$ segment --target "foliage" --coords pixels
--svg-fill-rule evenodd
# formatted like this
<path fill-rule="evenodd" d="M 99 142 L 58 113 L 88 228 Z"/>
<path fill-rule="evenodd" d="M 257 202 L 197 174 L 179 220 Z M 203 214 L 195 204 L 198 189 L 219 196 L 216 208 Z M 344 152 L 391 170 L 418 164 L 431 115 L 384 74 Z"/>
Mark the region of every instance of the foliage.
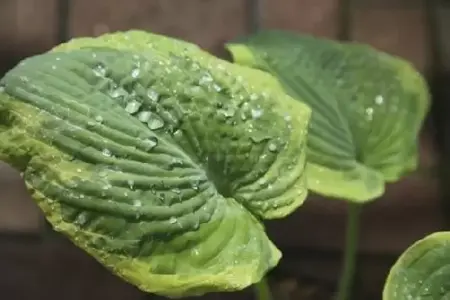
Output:
<path fill-rule="evenodd" d="M 227 44 L 236 64 L 216 58 L 191 43 L 141 31 L 108 34 L 97 38 L 77 38 L 46 53 L 26 59 L 0 80 L 0 158 L 21 171 L 32 195 L 56 230 L 63 232 L 77 245 L 89 253 L 115 273 L 145 291 L 171 297 L 198 295 L 214 291 L 235 291 L 256 283 L 260 297 L 271 298 L 262 276 L 279 262 L 281 254 L 266 235 L 262 220 L 285 217 L 301 205 L 306 198 L 308 189 L 322 195 L 351 202 L 344 272 L 337 299 L 349 300 L 355 259 L 360 205 L 382 196 L 386 183 L 396 181 L 417 167 L 417 137 L 429 105 L 428 92 L 422 76 L 407 62 L 364 45 L 337 42 L 280 31 L 265 31 Z M 394 291 L 407 291 L 413 297 L 418 297 L 417 288 L 410 284 L 429 276 L 439 285 L 441 278 L 434 271 L 446 253 L 431 249 L 427 263 L 412 264 L 424 249 L 447 247 L 443 237 L 435 235 L 413 246 L 393 268 L 385 290 L 386 300 L 411 299 Z"/>
<path fill-rule="evenodd" d="M 1 131 L 0 157 L 22 171 L 28 188 L 52 225 L 118 275 L 146 291 L 173 297 L 201 294 L 212 291 L 241 289 L 260 280 L 263 275 L 279 261 L 281 254 L 266 235 L 261 219 L 282 218 L 303 203 L 307 193 L 304 176 L 306 135 L 310 112 L 309 108 L 285 95 L 275 80 L 266 74 L 220 60 L 185 42 L 139 31 L 105 35 L 99 38 L 79 38 L 58 47 L 51 52 L 26 59 L 3 77 L 0 99 Z"/>
<path fill-rule="evenodd" d="M 407 300 L 412 299 L 416 300 L 435 299 L 447 299 L 450 294 L 450 232 L 436 232 L 415 243 L 404 252 L 392 268 L 386 282 L 383 293 L 383 300 Z"/>
<path fill-rule="evenodd" d="M 319 194 L 349 201 L 348 220 L 343 271 L 337 294 L 337 300 L 350 300 L 356 261 L 360 208 L 356 203 L 364 203 L 377 198 L 383 194 L 386 182 L 394 182 L 417 167 L 418 157 L 417 137 L 429 106 L 429 100 L 427 86 L 421 75 L 406 61 L 378 51 L 368 46 L 352 43 L 343 43 L 278 31 L 264 31 L 229 44 L 228 47 L 236 63 L 265 71 L 276 77 L 287 94 L 312 108 L 312 116 L 308 134 L 307 149 L 307 180 L 308 188 Z"/>
<path fill-rule="evenodd" d="M 343 43 L 285 32 L 275 31 L 264 31 L 227 45 L 236 63 L 249 66 L 263 70 L 275 76 L 288 94 L 311 107 L 313 112 L 308 135 L 307 170 L 308 188 L 320 194 L 356 202 L 364 202 L 375 199 L 383 194 L 385 181 L 394 182 L 417 167 L 417 136 L 428 107 L 428 94 L 424 80 L 414 68 L 407 62 L 364 45 Z"/>

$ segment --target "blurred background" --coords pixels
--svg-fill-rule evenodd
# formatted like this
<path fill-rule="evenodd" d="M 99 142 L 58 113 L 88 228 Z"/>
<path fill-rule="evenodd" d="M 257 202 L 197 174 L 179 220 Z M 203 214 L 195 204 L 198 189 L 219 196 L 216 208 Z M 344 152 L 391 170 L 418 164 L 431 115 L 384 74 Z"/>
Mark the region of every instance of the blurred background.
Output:
<path fill-rule="evenodd" d="M 390 267 L 401 252 L 414 241 L 431 232 L 450 229 L 450 190 L 448 180 L 450 144 L 447 137 L 450 126 L 446 116 L 450 113 L 450 39 L 450 1 L 422 0 L 180 0 L 0 0 L 0 77 L 25 57 L 41 53 L 70 38 L 81 36 L 96 36 L 106 32 L 138 28 L 181 38 L 197 44 L 219 56 L 226 57 L 223 47 L 224 42 L 260 28 L 286 29 L 333 39 L 359 41 L 407 59 L 419 69 L 428 80 L 433 98 L 433 107 L 420 139 L 421 169 L 398 183 L 389 186 L 384 197 L 368 205 L 363 214 L 356 293 L 358 300 L 380 300 L 384 280 Z M 0 299 L 22 300 L 35 299 L 82 300 L 101 299 L 117 300 L 160 299 L 145 294 L 110 274 L 86 254 L 57 234 L 49 232 L 40 213 L 28 195 L 18 174 L 5 165 L 0 163 Z M 276 299 L 330 299 L 339 274 L 341 252 L 343 247 L 346 211 L 345 204 L 340 201 L 311 196 L 304 206 L 287 219 L 268 223 L 269 235 L 285 254 L 282 263 L 269 275 Z M 238 293 L 210 295 L 204 299 L 253 299 L 249 290 Z"/>

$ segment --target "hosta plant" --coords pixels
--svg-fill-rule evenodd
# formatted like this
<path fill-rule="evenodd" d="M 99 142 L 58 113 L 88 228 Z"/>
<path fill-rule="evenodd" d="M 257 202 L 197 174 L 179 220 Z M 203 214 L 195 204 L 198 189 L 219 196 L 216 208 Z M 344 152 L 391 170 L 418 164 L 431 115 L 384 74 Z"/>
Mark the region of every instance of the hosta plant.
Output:
<path fill-rule="evenodd" d="M 285 32 L 275 31 L 264 31 L 249 37 L 232 42 L 227 45 L 236 63 L 265 71 L 275 76 L 288 95 L 311 107 L 312 114 L 307 143 L 307 178 L 308 188 L 321 195 L 345 200 L 349 202 L 347 241 L 345 263 L 337 298 L 341 300 L 349 300 L 355 261 L 360 204 L 376 199 L 384 193 L 385 184 L 399 180 L 403 175 L 414 170 L 418 162 L 417 147 L 418 134 L 429 105 L 427 87 L 421 75 L 408 63 L 401 59 L 378 51 L 368 46 L 352 43 L 343 43 Z"/>
<path fill-rule="evenodd" d="M 386 281 L 383 293 L 383 300 L 439 300 L 450 299 L 450 232 L 436 232 L 415 243 L 403 253 L 392 268 Z"/>
<path fill-rule="evenodd" d="M 308 188 L 317 193 L 350 201 L 348 240 L 346 263 L 338 298 L 348 300 L 354 263 L 360 204 L 382 196 L 386 182 L 393 182 L 417 166 L 417 135 L 428 106 L 428 95 L 422 78 L 408 63 L 365 46 L 340 43 L 277 31 L 263 32 L 228 45 L 236 64 L 223 61 L 186 42 L 140 31 L 104 35 L 97 38 L 79 38 L 59 46 L 47 53 L 24 60 L 0 81 L 0 158 L 20 170 L 30 191 L 52 225 L 116 274 L 145 291 L 171 297 L 198 295 L 213 291 L 229 291 L 242 289 L 261 280 L 266 272 L 277 264 L 281 254 L 265 234 L 262 219 L 283 218 L 303 203 Z M 260 285 L 262 292 L 267 294 L 266 286 Z"/>
<path fill-rule="evenodd" d="M 103 35 L 97 38 L 79 38 L 57 47 L 49 52 L 26 59 L 4 76 L 0 82 L 0 158 L 20 171 L 32 196 L 55 229 L 65 235 L 117 275 L 146 291 L 170 297 L 198 295 L 213 291 L 229 291 L 242 289 L 260 280 L 266 272 L 277 264 L 281 254 L 266 235 L 262 220 L 284 217 L 302 204 L 307 194 L 304 169 L 307 127 L 311 109 L 287 95 L 276 79 L 263 72 L 232 64 L 214 57 L 187 42 L 139 31 Z"/>

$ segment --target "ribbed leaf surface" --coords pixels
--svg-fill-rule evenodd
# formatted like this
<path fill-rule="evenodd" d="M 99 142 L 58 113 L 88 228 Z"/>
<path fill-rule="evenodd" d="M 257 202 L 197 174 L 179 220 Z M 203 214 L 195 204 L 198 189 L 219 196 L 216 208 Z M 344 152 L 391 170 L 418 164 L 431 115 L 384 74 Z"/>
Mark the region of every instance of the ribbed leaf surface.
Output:
<path fill-rule="evenodd" d="M 417 242 L 405 251 L 392 268 L 385 284 L 383 295 L 383 300 L 441 300 L 450 299 L 450 232 L 438 232 L 432 234 Z"/>
<path fill-rule="evenodd" d="M 56 230 L 61 231 L 117 274 L 146 291 L 174 297 L 201 294 L 212 291 L 241 289 L 257 281 L 279 261 L 280 253 L 267 237 L 259 219 L 283 217 L 299 206 L 306 197 L 304 170 L 305 164 L 306 131 L 310 113 L 309 108 L 287 96 L 273 79 L 262 72 L 234 65 L 210 56 L 193 45 L 149 33 L 132 31 L 107 35 L 94 39 L 76 39 L 45 54 L 26 59 L 1 80 L 0 107 L 0 157 L 22 171 L 26 182 L 36 200 Z"/>
<path fill-rule="evenodd" d="M 359 202 L 371 200 L 381 195 L 384 191 L 384 183 L 398 180 L 404 174 L 416 168 L 417 162 L 417 136 L 428 107 L 428 94 L 425 82 L 409 63 L 366 46 L 355 44 L 347 44 L 285 32 L 267 31 L 227 45 L 237 63 L 260 69 L 270 73 L 276 77 L 289 95 L 298 100 L 309 105 L 313 111 L 308 141 L 308 186 L 316 192 L 328 196 Z"/>

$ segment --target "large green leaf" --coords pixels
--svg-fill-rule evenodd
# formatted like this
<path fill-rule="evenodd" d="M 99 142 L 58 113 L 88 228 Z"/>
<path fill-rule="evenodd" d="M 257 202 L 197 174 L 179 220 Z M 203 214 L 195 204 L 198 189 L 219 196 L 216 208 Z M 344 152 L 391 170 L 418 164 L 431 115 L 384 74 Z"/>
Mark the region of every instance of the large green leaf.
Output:
<path fill-rule="evenodd" d="M 313 112 L 308 137 L 308 185 L 314 191 L 324 195 L 359 202 L 371 200 L 381 195 L 384 191 L 385 181 L 394 181 L 417 166 L 417 136 L 428 107 L 428 93 L 425 82 L 409 63 L 363 45 L 342 43 L 284 32 L 272 31 L 265 31 L 227 45 L 237 63 L 267 71 L 277 78 L 288 94 L 311 107 Z"/>
<path fill-rule="evenodd" d="M 48 53 L 24 60 L 1 80 L 0 107 L 0 157 L 22 171 L 32 195 L 56 230 L 61 231 L 115 273 L 146 291 L 173 297 L 202 294 L 211 291 L 241 289 L 260 280 L 263 275 L 278 262 L 281 254 L 266 236 L 261 219 L 280 218 L 290 213 L 304 201 L 307 193 L 304 175 L 307 124 L 310 116 L 309 108 L 286 95 L 275 80 L 263 72 L 222 61 L 185 42 L 139 31 L 105 35 L 98 38 L 79 38 L 60 46 Z"/>
<path fill-rule="evenodd" d="M 439 232 L 430 235 L 419 241 L 414 244 L 403 253 L 391 270 L 387 279 L 384 289 L 383 296 L 383 300 L 439 300 L 450 299 L 450 232 Z"/>

